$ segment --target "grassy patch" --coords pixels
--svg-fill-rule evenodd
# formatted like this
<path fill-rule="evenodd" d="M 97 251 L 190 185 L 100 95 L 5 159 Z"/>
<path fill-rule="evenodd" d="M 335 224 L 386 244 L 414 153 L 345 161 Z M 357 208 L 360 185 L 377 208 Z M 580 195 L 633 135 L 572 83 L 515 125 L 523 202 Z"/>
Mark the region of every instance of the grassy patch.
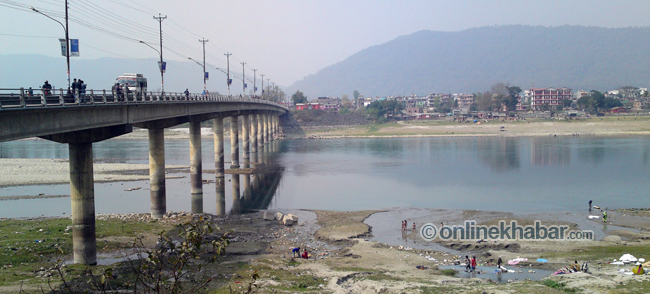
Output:
<path fill-rule="evenodd" d="M 542 255 L 543 258 L 564 257 L 571 259 L 596 261 L 597 260 L 611 260 L 620 258 L 624 253 L 629 253 L 638 258 L 644 258 L 648 259 L 650 256 L 650 246 L 626 245 L 611 245 L 609 246 L 599 246 L 587 247 L 567 252 L 550 252 Z"/>
<path fill-rule="evenodd" d="M 648 293 L 648 289 L 650 289 L 650 281 L 645 280 L 647 281 L 633 281 L 628 283 L 624 285 L 618 285 L 615 289 L 616 293 L 626 293 L 637 294 Z"/>
<path fill-rule="evenodd" d="M 321 292 L 319 285 L 328 283 L 325 280 L 314 276 L 307 273 L 303 270 L 281 269 L 275 269 L 265 265 L 251 265 L 241 263 L 237 271 L 229 281 L 214 293 L 230 293 L 229 288 L 238 289 L 247 286 L 247 282 L 250 282 L 250 277 L 253 271 L 257 271 L 260 280 L 270 280 L 280 283 L 277 285 L 265 285 L 266 292 L 287 292 L 291 293 L 300 292 Z"/>
<path fill-rule="evenodd" d="M 555 289 L 563 291 L 567 293 L 577 293 L 577 289 L 571 288 L 567 288 L 565 283 L 561 283 L 550 279 L 546 279 L 541 282 L 541 283 L 546 286 Z"/>
<path fill-rule="evenodd" d="M 445 269 L 440 271 L 441 274 L 447 276 L 452 276 L 452 277 L 456 275 L 457 273 L 457 271 L 452 269 Z"/>
<path fill-rule="evenodd" d="M 37 270 L 43 267 L 48 268 L 52 266 L 57 259 L 64 259 L 71 258 L 72 246 L 72 230 L 66 230 L 71 224 L 70 218 L 48 218 L 46 219 L 22 220 L 9 219 L 0 221 L 0 286 L 14 284 L 22 280 L 29 280 L 35 278 Z M 132 244 L 133 237 L 142 234 L 154 234 L 165 229 L 166 225 L 155 222 L 150 223 L 142 222 L 126 222 L 118 220 L 96 221 L 96 238 L 115 237 L 124 237 L 124 243 L 117 241 L 98 242 L 97 246 L 99 250 L 109 250 L 128 247 Z M 67 270 L 74 270 L 76 266 L 69 266 Z"/>

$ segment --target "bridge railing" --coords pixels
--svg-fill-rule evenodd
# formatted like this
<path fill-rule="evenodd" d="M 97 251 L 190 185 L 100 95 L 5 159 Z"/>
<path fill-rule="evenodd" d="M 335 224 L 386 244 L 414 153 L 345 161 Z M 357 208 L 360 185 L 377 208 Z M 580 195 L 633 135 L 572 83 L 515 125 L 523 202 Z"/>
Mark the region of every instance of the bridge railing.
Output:
<path fill-rule="evenodd" d="M 128 92 L 109 90 L 95 90 L 91 89 L 84 92 L 72 92 L 62 89 L 26 89 L 22 88 L 16 89 L 4 89 L 0 88 L 0 110 L 17 109 L 23 109 L 41 107 L 68 107 L 102 105 L 119 105 L 139 103 L 180 103 L 208 101 L 215 102 L 248 102 L 274 105 L 286 108 L 284 105 L 271 101 L 262 99 L 257 96 L 242 95 L 234 96 L 211 94 L 206 94 L 167 92 Z"/>

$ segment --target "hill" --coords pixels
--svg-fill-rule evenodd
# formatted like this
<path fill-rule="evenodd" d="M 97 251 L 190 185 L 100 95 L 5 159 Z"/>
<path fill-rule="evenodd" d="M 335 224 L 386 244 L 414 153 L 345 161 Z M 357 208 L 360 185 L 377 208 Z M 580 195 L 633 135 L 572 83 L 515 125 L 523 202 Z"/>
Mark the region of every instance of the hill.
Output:
<path fill-rule="evenodd" d="M 309 97 L 351 95 L 355 89 L 367 96 L 403 95 L 412 93 L 423 95 L 435 92 L 469 93 L 489 90 L 494 83 L 505 82 L 527 89 L 531 87 L 569 87 L 576 90 L 605 90 L 627 85 L 646 86 L 650 71 L 650 60 L 646 51 L 650 46 L 650 28 L 608 28 L 573 26 L 546 27 L 537 26 L 509 25 L 474 28 L 456 32 L 420 31 L 406 36 L 402 36 L 383 44 L 370 47 L 295 83 L 287 89 L 287 94 L 301 90 Z"/>

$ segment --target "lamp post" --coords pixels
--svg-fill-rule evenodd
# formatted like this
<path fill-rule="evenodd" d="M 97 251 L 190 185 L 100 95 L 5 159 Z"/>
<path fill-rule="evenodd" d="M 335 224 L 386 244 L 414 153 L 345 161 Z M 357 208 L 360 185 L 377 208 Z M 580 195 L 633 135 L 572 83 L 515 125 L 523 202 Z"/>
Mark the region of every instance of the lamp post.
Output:
<path fill-rule="evenodd" d="M 267 91 L 267 93 L 268 98 L 269 98 L 268 100 L 272 100 L 270 99 L 271 97 L 271 96 L 268 96 L 269 95 L 270 95 L 270 90 L 271 90 L 270 88 L 271 84 L 270 79 L 267 78 L 266 81 L 267 79 L 267 87 L 269 87 L 269 91 Z"/>
<path fill-rule="evenodd" d="M 257 69 L 252 69 L 252 70 L 254 73 L 254 81 L 253 79 L 254 85 L 254 96 L 256 96 L 256 73 Z"/>
<path fill-rule="evenodd" d="M 232 95 L 231 94 L 230 89 L 231 80 L 229 74 L 229 57 L 233 54 L 226 52 L 228 53 L 224 53 L 225 56 L 227 56 L 227 70 L 226 75 L 227 73 L 227 78 L 228 96 Z"/>
<path fill-rule="evenodd" d="M 139 43 L 143 44 L 149 47 L 155 51 L 160 55 L 162 61 L 162 54 L 159 50 L 147 43 L 141 40 L 139 40 Z M 161 81 L 161 90 L 164 94 L 164 88 L 163 75 L 163 71 L 162 62 L 160 63 Z"/>
<path fill-rule="evenodd" d="M 59 21 L 53 18 L 30 6 L 31 10 L 53 20 L 58 23 L 63 27 L 65 33 L 66 49 L 67 74 L 67 78 L 68 90 L 69 92 L 71 88 L 70 75 L 70 49 L 69 42 L 68 19 L 68 0 L 65 0 L 65 26 Z"/>
<path fill-rule="evenodd" d="M 242 66 L 242 74 L 243 90 L 243 95 L 246 95 L 245 90 L 246 92 L 246 88 L 245 73 L 245 66 L 246 62 L 241 62 Z"/>
<path fill-rule="evenodd" d="M 264 99 L 264 78 L 265 74 L 261 74 L 261 78 L 262 84 L 261 83 L 262 93 L 262 99 Z"/>
<path fill-rule="evenodd" d="M 204 38 L 198 41 L 201 42 L 203 46 L 203 73 L 204 87 L 204 91 L 207 95 L 207 74 L 205 70 L 205 43 L 206 43 L 210 40 L 208 40 Z"/>
<path fill-rule="evenodd" d="M 152 17 L 159 22 L 160 40 L 160 51 L 158 51 L 160 55 L 160 64 L 159 64 L 161 75 L 161 91 L 164 95 L 164 68 L 165 66 L 163 60 L 162 33 L 162 21 L 168 17 L 166 16 L 162 17 L 160 13 L 158 17 L 154 16 Z M 143 43 L 145 42 L 141 41 L 139 42 Z"/>
<path fill-rule="evenodd" d="M 205 70 L 205 63 L 201 64 L 201 63 L 195 60 L 190 57 L 188 57 L 188 59 L 193 61 L 198 65 L 203 68 L 204 84 L 204 93 L 207 93 L 206 88 Z"/>

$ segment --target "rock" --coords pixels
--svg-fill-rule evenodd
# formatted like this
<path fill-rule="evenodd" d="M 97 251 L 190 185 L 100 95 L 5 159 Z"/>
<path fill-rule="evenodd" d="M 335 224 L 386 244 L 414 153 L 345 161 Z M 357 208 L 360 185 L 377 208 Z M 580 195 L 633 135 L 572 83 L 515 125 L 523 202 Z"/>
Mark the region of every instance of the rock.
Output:
<path fill-rule="evenodd" d="M 280 212 L 276 212 L 275 217 L 276 220 L 278 220 L 282 221 L 283 219 L 284 214 L 283 214 Z"/>
<path fill-rule="evenodd" d="M 608 242 L 615 243 L 617 244 L 622 242 L 622 240 L 620 236 L 614 235 L 609 235 L 602 239 L 602 241 Z"/>
<path fill-rule="evenodd" d="M 290 214 L 286 215 L 286 216 L 296 223 L 298 223 L 298 218 L 299 220 L 298 216 L 296 216 L 292 214 Z"/>
<path fill-rule="evenodd" d="M 286 226 L 292 226 L 294 223 L 294 221 L 286 216 L 282 219 L 282 223 Z"/>
<path fill-rule="evenodd" d="M 274 213 L 268 211 L 264 211 L 263 218 L 268 221 L 272 221 L 275 220 L 275 216 L 276 217 Z"/>

